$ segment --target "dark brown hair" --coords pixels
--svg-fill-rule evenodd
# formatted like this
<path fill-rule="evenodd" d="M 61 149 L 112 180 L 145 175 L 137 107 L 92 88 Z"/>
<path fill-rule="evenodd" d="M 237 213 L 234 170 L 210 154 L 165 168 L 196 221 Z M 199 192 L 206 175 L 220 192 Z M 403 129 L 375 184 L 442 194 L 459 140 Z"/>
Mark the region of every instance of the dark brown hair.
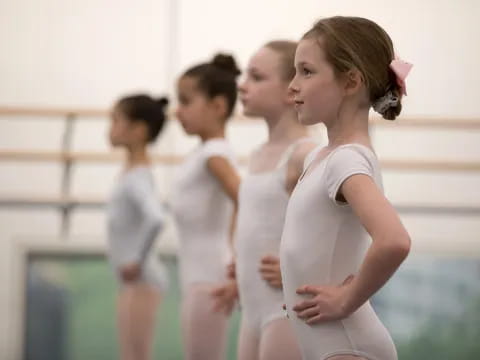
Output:
<path fill-rule="evenodd" d="M 148 128 L 148 142 L 153 142 L 158 136 L 163 127 L 167 117 L 166 114 L 166 109 L 169 101 L 165 96 L 158 99 L 154 99 L 148 95 L 144 94 L 138 94 L 121 98 L 117 103 L 117 107 L 122 111 L 131 122 L 142 122 L 146 124 Z"/>
<path fill-rule="evenodd" d="M 217 54 L 210 63 L 204 63 L 194 66 L 186 71 L 183 75 L 183 77 L 191 77 L 197 80 L 198 87 L 209 99 L 219 96 L 223 96 L 227 101 L 228 108 L 227 111 L 227 118 L 231 115 L 234 109 L 237 98 L 237 86 L 236 79 L 241 72 L 238 68 L 233 56 L 226 54 Z"/>

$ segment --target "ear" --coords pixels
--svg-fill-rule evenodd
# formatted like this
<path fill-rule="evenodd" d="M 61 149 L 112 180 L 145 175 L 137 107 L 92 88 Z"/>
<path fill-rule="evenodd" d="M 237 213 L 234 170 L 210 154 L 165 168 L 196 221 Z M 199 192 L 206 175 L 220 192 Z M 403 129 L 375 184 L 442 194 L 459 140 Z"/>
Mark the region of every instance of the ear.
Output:
<path fill-rule="evenodd" d="M 228 103 L 226 97 L 222 95 L 217 95 L 210 100 L 210 106 L 215 115 L 219 118 L 226 118 L 228 113 Z"/>
<path fill-rule="evenodd" d="M 142 121 L 133 121 L 131 124 L 131 128 L 130 130 L 136 139 L 142 139 L 142 141 L 148 142 L 149 135 L 148 132 L 148 127 L 146 123 Z"/>
<path fill-rule="evenodd" d="M 350 70 L 344 74 L 344 88 L 346 95 L 351 95 L 356 93 L 361 90 L 363 83 L 364 85 L 364 80 L 362 75 L 358 69 L 352 69 Z"/>

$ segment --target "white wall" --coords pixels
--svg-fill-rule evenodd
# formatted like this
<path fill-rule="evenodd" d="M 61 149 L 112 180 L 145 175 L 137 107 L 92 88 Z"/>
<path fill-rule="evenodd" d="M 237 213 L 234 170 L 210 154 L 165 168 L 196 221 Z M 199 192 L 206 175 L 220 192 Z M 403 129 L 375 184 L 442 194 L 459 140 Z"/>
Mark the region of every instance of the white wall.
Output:
<path fill-rule="evenodd" d="M 405 115 L 479 117 L 478 96 L 480 48 L 477 44 L 480 32 L 477 22 L 480 12 L 480 2 L 475 0 L 434 0 L 393 2 L 343 0 L 331 1 L 305 0 L 295 2 L 283 0 L 203 0 L 140 0 L 135 2 L 123 0 L 17 0 L 0 2 L 0 42 L 2 49 L 0 60 L 0 105 L 36 105 L 43 106 L 108 107 L 119 95 L 135 91 L 146 91 L 157 94 L 173 90 L 175 78 L 191 64 L 210 59 L 216 51 L 230 51 L 244 67 L 249 57 L 262 43 L 275 38 L 298 39 L 317 18 L 339 14 L 365 16 L 379 22 L 391 35 L 401 56 L 415 65 L 408 82 L 409 95 L 404 106 Z M 7 337 L 13 314 L 20 307 L 10 295 L 15 280 L 10 259 L 16 244 L 13 239 L 21 235 L 56 237 L 61 219 L 55 210 L 1 209 L 0 213 L 0 283 L 5 284 L 0 290 L 0 359 L 15 360 L 11 338 Z M 479 174 L 435 174 L 391 171 L 384 174 L 387 192 L 394 203 L 415 203 L 480 205 Z M 374 134 L 379 155 L 386 158 L 470 159 L 480 161 L 478 132 L 379 130 Z M 22 163 L 0 162 L 0 194 L 31 194 L 55 196 L 59 194 L 61 167 L 55 163 Z M 404 216 L 404 220 L 418 243 L 423 241 L 431 246 L 470 243 L 479 238 L 480 222 L 477 217 L 422 217 Z M 12 148 L 58 150 L 61 142 L 62 122 L 37 119 L 0 119 L 0 149 Z M 119 165 L 81 164 L 75 165 L 72 192 L 77 195 L 106 196 L 113 182 Z M 79 121 L 75 129 L 74 150 L 108 151 L 105 139 L 107 121 Z M 229 137 L 238 154 L 245 155 L 266 136 L 265 127 L 260 123 L 237 124 L 230 126 Z M 72 234 L 103 239 L 103 218 L 101 212 L 82 210 L 73 215 Z M 159 152 L 184 154 L 197 142 L 184 136 L 176 123 L 171 123 L 155 148 Z M 168 198 L 172 176 L 172 170 L 159 167 L 156 171 L 160 192 Z"/>
<path fill-rule="evenodd" d="M 135 3 L 126 0 L 88 1 L 60 0 L 20 0 L 16 1 L 1 1 L 0 6 L 0 43 L 2 43 L 0 99 L 3 104 L 24 104 L 86 106 L 107 106 L 122 92 L 136 90 L 148 90 L 156 93 L 165 91 L 168 77 L 166 73 L 168 58 L 166 54 L 170 45 L 169 28 L 169 2 L 165 0 L 142 0 Z"/>

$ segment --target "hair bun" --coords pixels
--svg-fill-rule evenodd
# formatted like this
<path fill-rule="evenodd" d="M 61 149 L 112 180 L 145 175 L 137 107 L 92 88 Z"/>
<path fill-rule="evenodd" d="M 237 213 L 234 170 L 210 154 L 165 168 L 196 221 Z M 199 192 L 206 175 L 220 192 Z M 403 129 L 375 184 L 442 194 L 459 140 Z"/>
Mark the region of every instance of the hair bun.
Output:
<path fill-rule="evenodd" d="M 215 55 L 211 63 L 214 66 L 225 71 L 231 73 L 234 77 L 238 76 L 241 72 L 238 67 L 235 60 L 232 55 L 226 54 L 220 54 L 222 53 Z"/>
<path fill-rule="evenodd" d="M 401 100 L 401 96 L 398 90 L 390 90 L 383 96 L 378 99 L 374 102 L 372 104 L 373 109 L 382 116 L 385 120 L 395 120 L 400 113 L 402 108 Z"/>
<path fill-rule="evenodd" d="M 160 98 L 155 100 L 156 103 L 162 107 L 163 110 L 169 103 L 169 101 L 167 97 L 162 97 Z"/>

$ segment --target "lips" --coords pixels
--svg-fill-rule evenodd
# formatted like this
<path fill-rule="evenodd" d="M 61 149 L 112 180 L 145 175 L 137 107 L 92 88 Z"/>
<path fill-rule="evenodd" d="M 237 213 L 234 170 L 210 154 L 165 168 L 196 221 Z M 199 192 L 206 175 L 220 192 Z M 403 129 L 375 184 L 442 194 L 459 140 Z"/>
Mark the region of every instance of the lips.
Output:
<path fill-rule="evenodd" d="M 304 101 L 303 101 L 296 99 L 294 100 L 295 104 L 296 109 L 297 108 L 304 104 Z"/>

